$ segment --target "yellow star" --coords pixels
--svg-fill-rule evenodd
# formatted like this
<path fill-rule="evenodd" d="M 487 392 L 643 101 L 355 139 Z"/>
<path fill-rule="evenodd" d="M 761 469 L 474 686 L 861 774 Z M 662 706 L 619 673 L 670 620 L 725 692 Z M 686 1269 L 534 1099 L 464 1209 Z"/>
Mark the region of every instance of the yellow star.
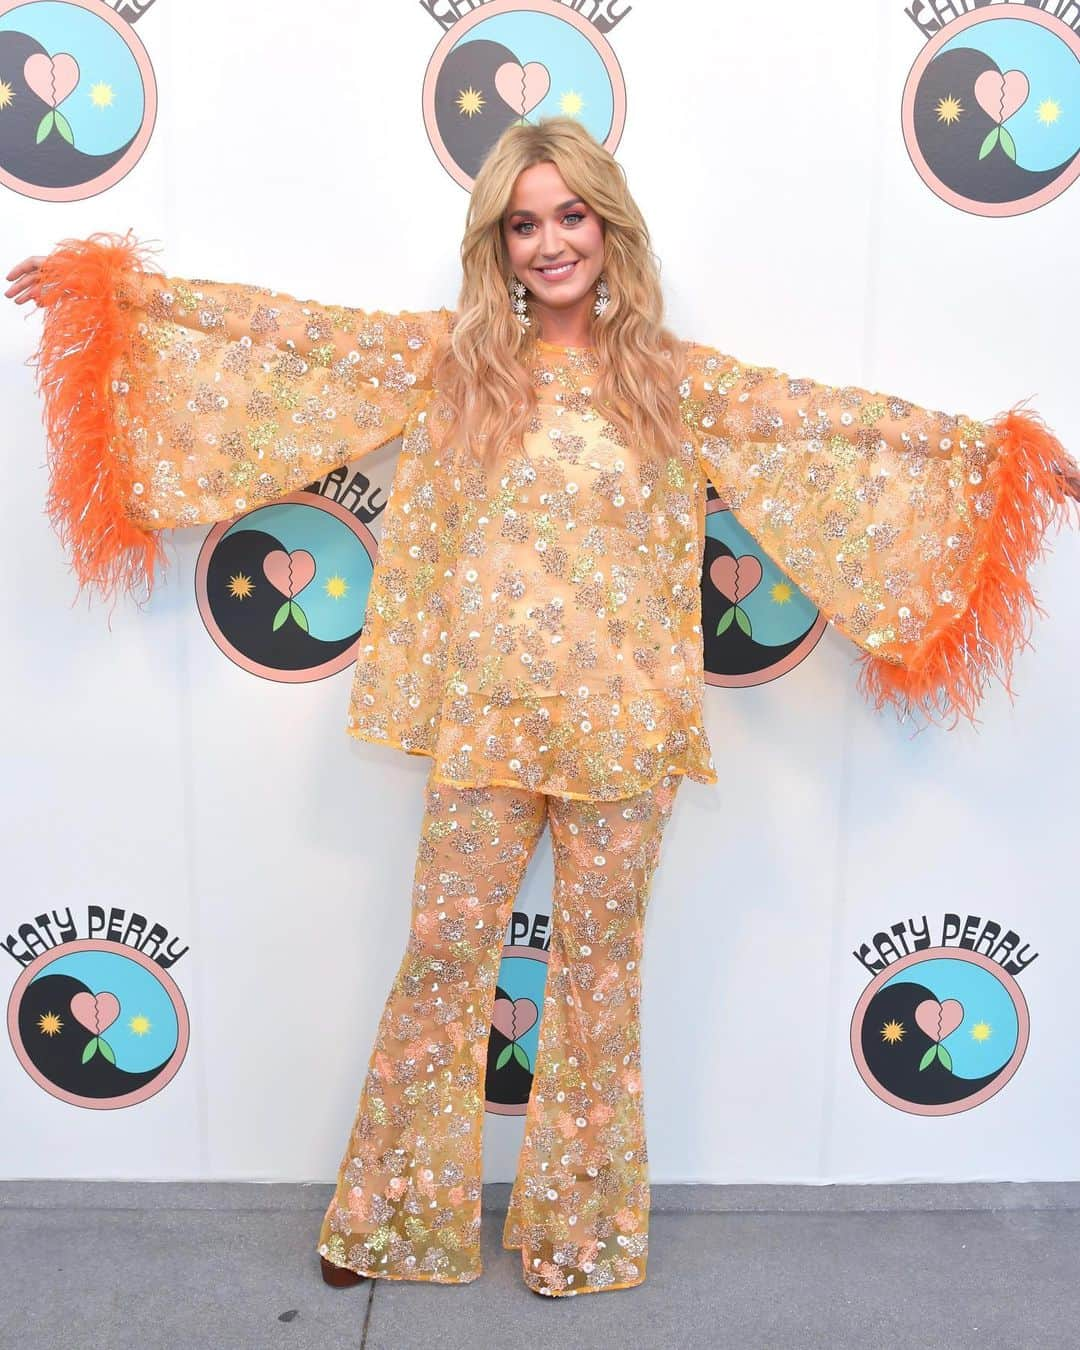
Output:
<path fill-rule="evenodd" d="M 0 80 L 0 110 L 4 109 L 10 106 L 14 98 L 14 93 L 12 88 L 7 82 Z"/>
<path fill-rule="evenodd" d="M 1045 99 L 1040 103 L 1037 113 L 1037 120 L 1044 125 L 1051 125 L 1057 122 L 1061 116 L 1062 110 L 1060 104 L 1054 99 Z"/>
<path fill-rule="evenodd" d="M 959 120 L 960 114 L 964 111 L 958 99 L 951 95 L 939 101 L 936 109 L 939 122 L 951 124 Z"/>
<path fill-rule="evenodd" d="M 233 598 L 244 599 L 251 595 L 254 588 L 251 578 L 243 574 L 239 574 L 230 578 L 228 589 L 230 594 Z"/>
<path fill-rule="evenodd" d="M 479 113 L 486 102 L 481 93 L 471 87 L 467 89 L 460 91 L 457 100 L 459 111 L 470 117 Z"/>
<path fill-rule="evenodd" d="M 52 1012 L 47 1012 L 42 1014 L 38 1021 L 38 1025 L 42 1033 L 51 1037 L 59 1033 L 63 1026 L 63 1024 L 59 1016 Z"/>

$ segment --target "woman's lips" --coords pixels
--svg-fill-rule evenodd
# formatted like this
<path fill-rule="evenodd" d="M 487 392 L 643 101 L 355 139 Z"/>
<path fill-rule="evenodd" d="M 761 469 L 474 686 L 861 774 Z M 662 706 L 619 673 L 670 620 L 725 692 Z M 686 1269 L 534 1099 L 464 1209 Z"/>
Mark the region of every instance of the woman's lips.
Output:
<path fill-rule="evenodd" d="M 568 264 L 562 265 L 553 271 L 548 271 L 543 268 L 534 268 L 546 281 L 553 282 L 557 282 L 565 279 L 571 276 L 577 265 L 577 260 L 574 260 Z"/>

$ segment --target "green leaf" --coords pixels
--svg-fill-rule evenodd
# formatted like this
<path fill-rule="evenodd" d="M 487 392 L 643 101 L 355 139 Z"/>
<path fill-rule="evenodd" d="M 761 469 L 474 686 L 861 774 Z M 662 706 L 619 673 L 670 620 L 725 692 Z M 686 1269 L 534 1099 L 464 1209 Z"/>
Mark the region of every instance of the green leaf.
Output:
<path fill-rule="evenodd" d="M 718 637 L 729 628 L 735 616 L 735 607 L 733 606 L 726 611 L 719 621 L 716 632 Z"/>
<path fill-rule="evenodd" d="M 943 1045 L 938 1045 L 938 1056 L 940 1061 L 945 1069 L 951 1071 L 952 1069 L 952 1063 L 951 1056 L 947 1050 Z"/>
<path fill-rule="evenodd" d="M 1000 127 L 1000 138 L 1003 150 L 1010 159 L 1014 162 L 1016 161 L 1016 149 L 1015 142 L 1011 134 L 1005 127 Z"/>
<path fill-rule="evenodd" d="M 74 147 L 74 139 L 72 130 L 68 121 L 63 114 L 56 110 L 55 113 L 55 122 L 56 128 L 63 138 Z"/>
<path fill-rule="evenodd" d="M 994 127 L 985 139 L 980 150 L 979 157 L 980 160 L 984 159 L 992 150 L 997 145 L 1000 135 L 1001 127 Z"/>
<path fill-rule="evenodd" d="M 292 604 L 292 600 L 286 600 L 276 613 L 272 627 L 272 631 L 277 631 L 285 622 L 289 615 L 290 609 Z"/>
<path fill-rule="evenodd" d="M 82 1054 L 82 1063 L 85 1064 L 92 1058 L 98 1047 L 98 1037 L 93 1037 L 87 1044 Z"/>
<path fill-rule="evenodd" d="M 513 1045 L 514 1058 L 527 1070 L 531 1068 L 527 1054 L 523 1048 L 519 1043 L 515 1042 Z"/>
<path fill-rule="evenodd" d="M 751 634 L 751 624 L 749 618 L 740 606 L 736 606 L 734 611 L 736 620 L 740 629 L 749 637 Z"/>
<path fill-rule="evenodd" d="M 936 1057 L 938 1048 L 936 1044 L 930 1046 L 921 1059 L 919 1066 L 919 1072 L 925 1069 L 932 1063 Z"/>
<path fill-rule="evenodd" d="M 290 601 L 292 616 L 300 628 L 305 632 L 309 632 L 309 625 L 305 613 L 298 603 Z"/>
<path fill-rule="evenodd" d="M 40 144 L 48 135 L 52 129 L 55 118 L 55 114 L 54 110 L 50 110 L 44 116 L 39 124 L 36 135 L 36 143 Z"/>
<path fill-rule="evenodd" d="M 116 1065 L 116 1060 L 115 1053 L 107 1041 L 100 1037 L 98 1039 L 98 1048 L 105 1059 L 111 1064 Z"/>
<path fill-rule="evenodd" d="M 509 1060 L 514 1048 L 514 1043 L 510 1043 L 501 1051 L 496 1061 L 496 1069 L 501 1069 Z"/>

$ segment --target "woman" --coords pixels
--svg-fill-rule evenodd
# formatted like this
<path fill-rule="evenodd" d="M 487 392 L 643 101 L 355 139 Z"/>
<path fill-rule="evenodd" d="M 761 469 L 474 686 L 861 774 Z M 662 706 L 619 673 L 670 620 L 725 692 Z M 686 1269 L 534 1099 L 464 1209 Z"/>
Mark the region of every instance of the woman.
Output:
<path fill-rule="evenodd" d="M 480 1275 L 481 1139 L 488 1046 L 503 935 L 526 865 L 547 822 L 551 824 L 556 873 L 549 969 L 523 1149 L 504 1229 L 504 1245 L 521 1251 L 525 1284 L 539 1294 L 564 1295 L 632 1287 L 645 1280 L 650 1202 L 638 1025 L 643 919 L 664 830 L 681 780 L 717 781 L 702 717 L 701 573 L 708 480 L 768 553 L 860 649 L 860 686 L 879 706 L 972 718 L 990 676 L 1006 679 L 1036 602 L 1025 575 L 1080 486 L 1076 466 L 1035 414 L 1013 411 L 987 424 L 855 388 L 835 389 L 676 340 L 663 325 L 661 288 L 645 225 L 614 159 L 573 120 L 508 128 L 478 174 L 469 206 L 458 309 L 394 314 L 298 301 L 262 288 L 157 276 L 131 238 L 96 235 L 15 267 L 9 296 L 46 307 L 37 363 L 50 444 L 49 510 L 83 586 L 150 588 L 165 527 L 214 523 L 281 496 L 403 434 L 358 655 L 348 719 L 351 734 L 431 757 L 407 946 L 378 1028 L 360 1103 L 317 1246 L 331 1283 L 373 1276 L 460 1284 Z"/>

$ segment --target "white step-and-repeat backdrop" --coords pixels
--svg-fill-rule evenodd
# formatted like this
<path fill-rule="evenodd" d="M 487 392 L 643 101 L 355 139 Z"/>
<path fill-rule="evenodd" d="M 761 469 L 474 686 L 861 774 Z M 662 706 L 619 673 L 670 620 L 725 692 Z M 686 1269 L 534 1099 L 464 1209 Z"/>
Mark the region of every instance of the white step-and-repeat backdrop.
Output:
<path fill-rule="evenodd" d="M 1080 291 L 1073 246 L 1080 221 L 1080 6 L 845 0 L 822 5 L 528 0 L 324 0 L 323 4 L 0 0 L 0 239 L 3 268 L 68 236 L 133 228 L 171 274 L 264 284 L 305 297 L 383 310 L 454 305 L 467 190 L 485 148 L 514 118 L 575 115 L 617 154 L 654 233 L 676 331 L 752 361 L 989 418 L 1027 397 L 1074 452 L 1080 445 L 1074 334 Z M 3 1172 L 10 1177 L 332 1179 L 348 1134 L 380 1012 L 403 950 L 427 761 L 349 739 L 343 719 L 397 445 L 238 522 L 170 535 L 171 572 L 146 609 L 71 602 L 75 586 L 44 514 L 46 454 L 28 359 L 41 316 L 0 306 L 7 677 L 0 986 L 8 1003 L 8 1043 L 0 1048 Z M 1080 1077 L 1072 1028 L 1080 932 L 1075 863 L 1080 739 L 1075 698 L 1080 540 L 1060 533 L 1034 579 L 1046 615 L 1015 667 L 1015 705 L 999 685 L 983 706 L 983 726 L 920 732 L 870 710 L 855 689 L 855 653 L 713 500 L 703 581 L 709 728 L 722 781 L 683 785 L 654 884 L 647 925 L 644 1058 L 653 1181 L 798 1182 L 1077 1178 Z M 487 1076 L 486 1179 L 512 1177 L 531 1078 L 545 970 L 552 855 L 545 839 L 526 878 L 506 940 Z M 268 548 L 313 551 L 326 582 L 301 596 L 307 629 L 244 602 Z M 762 561 L 758 586 L 735 594 L 731 557 Z M 753 621 L 715 632 L 734 601 Z"/>

